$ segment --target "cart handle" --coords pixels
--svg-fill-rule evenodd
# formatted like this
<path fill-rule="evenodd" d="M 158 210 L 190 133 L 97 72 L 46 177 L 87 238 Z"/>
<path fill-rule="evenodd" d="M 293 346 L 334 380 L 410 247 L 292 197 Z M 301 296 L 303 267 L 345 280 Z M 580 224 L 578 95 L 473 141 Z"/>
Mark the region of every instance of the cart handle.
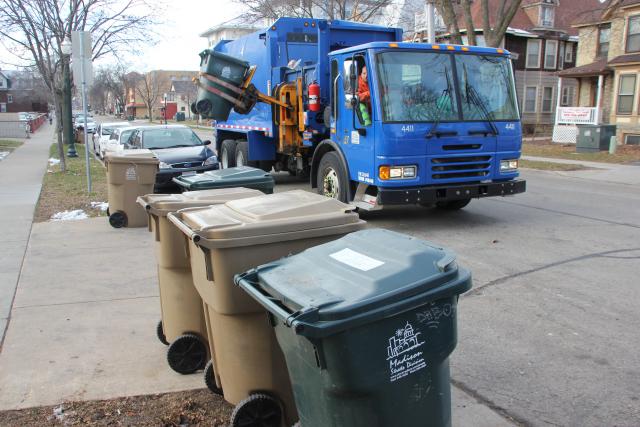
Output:
<path fill-rule="evenodd" d="M 254 271 L 235 275 L 234 282 L 250 295 L 255 300 L 267 310 L 273 314 L 287 326 L 290 326 L 288 320 L 293 314 L 287 311 L 277 304 L 274 299 L 259 289 L 256 283 L 250 281 L 248 278 Z"/>

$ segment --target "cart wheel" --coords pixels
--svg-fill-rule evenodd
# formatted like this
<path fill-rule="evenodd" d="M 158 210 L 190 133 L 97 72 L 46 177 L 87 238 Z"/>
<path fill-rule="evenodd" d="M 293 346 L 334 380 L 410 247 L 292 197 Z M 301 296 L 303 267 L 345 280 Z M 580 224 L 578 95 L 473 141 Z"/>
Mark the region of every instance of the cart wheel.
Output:
<path fill-rule="evenodd" d="M 162 321 L 159 321 L 157 325 L 157 327 L 156 331 L 159 341 L 165 345 L 169 345 L 169 343 L 166 339 L 166 337 L 163 330 L 163 325 Z"/>
<path fill-rule="evenodd" d="M 215 373 L 212 360 L 209 360 L 206 365 L 204 369 L 204 379 L 205 383 L 210 391 L 214 393 L 219 395 L 223 395 L 223 390 L 217 386 L 215 379 Z"/>
<path fill-rule="evenodd" d="M 125 213 L 121 211 L 117 211 L 115 212 L 109 216 L 109 222 L 112 227 L 117 228 L 121 228 L 126 226 L 127 224 L 127 218 Z"/>
<path fill-rule="evenodd" d="M 281 426 L 282 420 L 282 411 L 280 403 L 274 398 L 265 394 L 253 394 L 239 403 L 235 408 L 232 414 L 230 422 L 230 427 L 277 427 Z"/>
<path fill-rule="evenodd" d="M 180 336 L 168 346 L 167 359 L 170 367 L 175 371 L 182 374 L 190 374 L 204 367 L 207 361 L 207 347 L 201 338 L 194 334 L 185 334 Z"/>

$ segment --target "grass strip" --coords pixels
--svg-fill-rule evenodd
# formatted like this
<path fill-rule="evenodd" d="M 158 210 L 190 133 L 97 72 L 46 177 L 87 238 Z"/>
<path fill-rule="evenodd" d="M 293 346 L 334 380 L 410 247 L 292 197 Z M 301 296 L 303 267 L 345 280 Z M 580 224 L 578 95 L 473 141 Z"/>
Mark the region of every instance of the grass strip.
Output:
<path fill-rule="evenodd" d="M 571 164 L 551 162 L 524 160 L 519 160 L 519 165 L 521 168 L 525 168 L 541 170 L 554 171 L 573 171 L 591 169 L 581 164 Z"/>
<path fill-rule="evenodd" d="M 76 143 L 76 150 L 79 157 L 73 158 L 66 157 L 67 171 L 63 173 L 59 164 L 55 165 L 50 164 L 47 172 L 44 177 L 42 189 L 36 210 L 34 221 L 39 222 L 48 221 L 55 213 L 80 209 L 84 210 L 89 217 L 106 216 L 106 212 L 102 212 L 99 208 L 91 208 L 91 202 L 107 202 L 107 192 L 106 171 L 103 165 L 91 155 L 90 160 L 90 166 L 92 181 L 92 193 L 87 193 L 84 145 Z M 50 158 L 58 158 L 58 151 L 57 144 L 52 144 L 50 148 Z"/>
<path fill-rule="evenodd" d="M 577 153 L 575 144 L 535 143 L 528 143 L 524 142 L 522 148 L 522 155 L 529 156 L 576 160 L 585 161 L 622 164 L 640 161 L 640 146 L 626 145 L 618 146 L 615 154 L 610 154 L 606 151 L 590 153 Z"/>

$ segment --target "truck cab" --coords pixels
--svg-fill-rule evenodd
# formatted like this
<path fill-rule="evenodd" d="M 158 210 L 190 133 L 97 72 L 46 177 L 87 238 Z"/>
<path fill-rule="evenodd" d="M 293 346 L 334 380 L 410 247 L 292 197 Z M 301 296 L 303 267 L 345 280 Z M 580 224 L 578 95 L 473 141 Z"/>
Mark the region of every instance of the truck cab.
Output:
<path fill-rule="evenodd" d="M 315 185 L 324 195 L 352 201 L 361 208 L 373 209 L 392 204 L 413 204 L 434 205 L 456 209 L 462 207 L 475 197 L 518 193 L 524 191 L 524 181 L 518 180 L 517 162 L 521 148 L 521 128 L 509 52 L 499 49 L 461 46 L 386 42 L 375 42 L 331 52 L 329 56 L 331 75 L 330 141 L 324 141 L 336 153 L 326 158 L 327 151 L 319 147 L 314 156 Z"/>

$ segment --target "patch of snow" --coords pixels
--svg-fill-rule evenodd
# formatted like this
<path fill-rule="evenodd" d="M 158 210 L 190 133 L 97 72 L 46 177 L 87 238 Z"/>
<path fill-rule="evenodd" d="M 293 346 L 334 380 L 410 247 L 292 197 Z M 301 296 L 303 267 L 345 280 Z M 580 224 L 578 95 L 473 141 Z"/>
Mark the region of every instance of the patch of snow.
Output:
<path fill-rule="evenodd" d="M 52 221 L 63 221 L 78 220 L 87 219 L 88 216 L 83 210 L 79 209 L 78 210 L 66 211 L 55 213 L 51 218 Z"/>
<path fill-rule="evenodd" d="M 61 421 L 65 418 L 64 409 L 62 405 L 59 406 L 53 409 L 53 414 L 55 418 L 59 421 Z"/>
<path fill-rule="evenodd" d="M 0 160 L 2 160 L 10 154 L 10 152 L 8 151 L 0 151 Z"/>
<path fill-rule="evenodd" d="M 56 165 L 60 163 L 60 160 L 55 158 L 49 158 L 48 162 L 49 162 L 50 165 Z"/>
<path fill-rule="evenodd" d="M 91 202 L 90 204 L 93 209 L 99 209 L 104 212 L 108 209 L 108 203 L 106 202 Z"/>

